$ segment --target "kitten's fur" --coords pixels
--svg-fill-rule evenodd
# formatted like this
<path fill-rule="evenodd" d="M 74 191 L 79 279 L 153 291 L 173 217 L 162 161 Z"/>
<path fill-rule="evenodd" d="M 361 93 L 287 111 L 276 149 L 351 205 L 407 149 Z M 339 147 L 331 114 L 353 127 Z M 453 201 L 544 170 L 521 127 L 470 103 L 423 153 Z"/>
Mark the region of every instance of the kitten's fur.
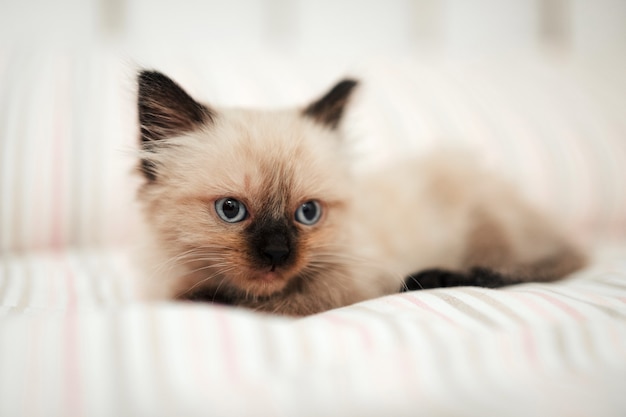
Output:
<path fill-rule="evenodd" d="M 582 266 L 583 258 L 555 229 L 552 224 L 525 204 L 511 187 L 471 163 L 464 155 L 442 152 L 422 159 L 399 162 L 388 170 L 353 176 L 340 129 L 341 118 L 357 83 L 347 79 L 307 107 L 276 111 L 218 109 L 197 103 L 169 78 L 157 72 L 143 71 L 139 76 L 138 101 L 142 151 L 140 169 L 146 181 L 138 193 L 145 217 L 146 263 L 145 289 L 152 298 L 201 299 L 239 305 L 263 311 L 294 315 L 310 314 L 402 290 L 406 276 L 410 288 L 422 286 L 475 285 L 496 286 L 531 280 L 546 281 L 557 279 Z M 228 223 L 218 216 L 215 203 L 226 196 L 244 203 L 249 215 L 240 222 Z M 318 223 L 308 226 L 295 220 L 297 208 L 308 201 L 319 201 L 323 213 Z"/>

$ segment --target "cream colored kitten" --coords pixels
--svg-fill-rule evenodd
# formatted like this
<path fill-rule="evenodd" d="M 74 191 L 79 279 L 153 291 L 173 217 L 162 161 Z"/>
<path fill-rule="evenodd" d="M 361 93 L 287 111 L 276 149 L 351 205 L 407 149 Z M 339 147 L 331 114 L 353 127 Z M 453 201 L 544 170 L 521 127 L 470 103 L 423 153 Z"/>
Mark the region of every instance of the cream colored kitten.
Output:
<path fill-rule="evenodd" d="M 142 147 L 140 170 L 146 181 L 138 193 L 145 219 L 144 288 L 151 298 L 204 300 L 232 304 L 268 312 L 293 315 L 306 315 L 411 288 L 459 285 L 499 286 L 526 281 L 547 281 L 560 278 L 583 265 L 583 258 L 555 229 L 552 224 L 526 205 L 509 185 L 488 174 L 461 154 L 441 152 L 422 159 L 399 162 L 387 170 L 359 176 L 352 175 L 351 164 L 339 127 L 344 111 L 357 82 L 345 79 L 323 97 L 304 108 L 270 111 L 213 108 L 196 102 L 173 81 L 158 72 L 143 71 L 139 76 L 138 104 Z"/>

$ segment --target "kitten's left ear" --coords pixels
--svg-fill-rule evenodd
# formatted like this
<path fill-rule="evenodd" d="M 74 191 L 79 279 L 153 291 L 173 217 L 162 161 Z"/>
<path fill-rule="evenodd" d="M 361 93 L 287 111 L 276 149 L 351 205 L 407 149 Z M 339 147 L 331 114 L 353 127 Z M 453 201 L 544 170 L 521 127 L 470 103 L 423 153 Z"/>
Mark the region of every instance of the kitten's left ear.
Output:
<path fill-rule="evenodd" d="M 337 128 L 341 120 L 345 106 L 346 106 L 353 91 L 358 84 L 357 80 L 345 79 L 336 84 L 331 90 L 322 97 L 309 105 L 304 109 L 303 114 L 333 129 Z"/>
<path fill-rule="evenodd" d="M 176 83 L 171 79 L 163 74 L 156 71 L 144 71 L 139 72 L 138 79 L 138 111 L 141 133 L 141 143 L 144 149 L 148 149 L 151 142 L 164 139 L 192 131 L 202 124 L 213 120 L 214 114 L 212 110 L 197 102 L 190 96 Z"/>
<path fill-rule="evenodd" d="M 158 72 L 144 70 L 138 74 L 138 95 L 137 100 L 140 131 L 140 144 L 143 150 L 153 152 L 155 148 L 154 144 L 163 140 L 190 132 L 198 128 L 202 125 L 214 121 L 215 114 L 211 109 L 197 102 L 170 78 Z M 147 157 L 140 160 L 140 170 L 151 183 L 157 179 L 158 168 L 154 161 Z"/>

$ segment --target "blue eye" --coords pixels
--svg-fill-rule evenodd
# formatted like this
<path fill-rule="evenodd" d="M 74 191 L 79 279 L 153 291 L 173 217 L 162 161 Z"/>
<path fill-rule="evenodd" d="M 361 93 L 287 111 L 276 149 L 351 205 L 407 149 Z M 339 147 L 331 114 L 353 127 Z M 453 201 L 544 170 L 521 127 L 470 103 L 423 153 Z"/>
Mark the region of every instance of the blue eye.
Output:
<path fill-rule="evenodd" d="M 296 211 L 295 216 L 296 221 L 309 226 L 314 224 L 318 222 L 321 218 L 322 210 L 320 204 L 314 200 L 303 203 Z"/>
<path fill-rule="evenodd" d="M 229 197 L 225 198 L 221 198 L 215 202 L 215 208 L 218 215 L 223 221 L 230 223 L 234 223 L 239 222 L 245 219 L 247 214 L 247 211 L 244 204 L 235 199 Z"/>

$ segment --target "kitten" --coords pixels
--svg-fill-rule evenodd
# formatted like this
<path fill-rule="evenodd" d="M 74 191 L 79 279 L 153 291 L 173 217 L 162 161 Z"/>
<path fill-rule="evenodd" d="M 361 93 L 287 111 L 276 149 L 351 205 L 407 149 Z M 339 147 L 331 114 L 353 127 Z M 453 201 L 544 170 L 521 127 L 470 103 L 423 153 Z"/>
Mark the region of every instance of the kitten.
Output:
<path fill-rule="evenodd" d="M 541 214 L 535 212 L 505 183 L 474 165 L 464 155 L 442 152 L 417 160 L 407 160 L 368 175 L 354 175 L 340 128 L 342 117 L 358 82 L 344 79 L 323 96 L 304 108 L 269 111 L 217 108 L 198 103 L 173 81 L 159 72 L 143 71 L 138 76 L 138 102 L 141 154 L 140 171 L 145 180 L 138 194 L 145 220 L 145 290 L 151 298 L 203 300 L 232 304 L 272 313 L 306 315 L 407 289 L 457 285 L 479 285 L 493 287 L 532 280 L 545 281 L 556 280 L 581 267 L 585 260 Z"/>

